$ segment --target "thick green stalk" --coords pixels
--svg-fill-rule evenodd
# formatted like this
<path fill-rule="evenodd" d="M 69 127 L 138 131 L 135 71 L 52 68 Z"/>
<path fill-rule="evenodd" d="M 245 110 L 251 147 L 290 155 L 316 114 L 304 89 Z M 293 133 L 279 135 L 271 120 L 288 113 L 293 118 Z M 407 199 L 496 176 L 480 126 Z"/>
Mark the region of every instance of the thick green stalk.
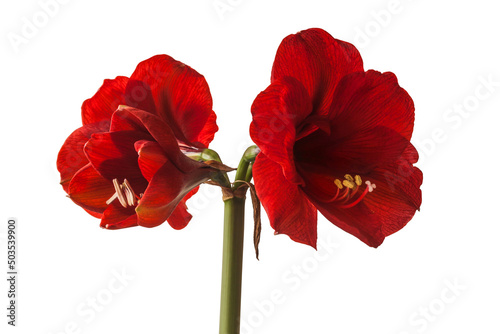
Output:
<path fill-rule="evenodd" d="M 244 153 L 242 158 L 237 169 L 235 177 L 235 181 L 243 181 L 250 182 L 251 178 L 251 171 L 252 165 L 254 161 L 260 150 L 257 146 L 253 145 L 253 146 L 248 147 Z M 233 186 L 233 190 L 236 189 L 244 183 L 238 182 L 234 182 Z"/>
<path fill-rule="evenodd" d="M 244 226 L 244 211 L 245 199 L 235 197 L 225 201 L 224 216 L 223 260 L 222 267 L 222 280 L 221 297 L 220 320 L 220 329 L 219 334 L 240 334 L 240 328 L 241 293 L 242 279 L 243 246 Z"/>
<path fill-rule="evenodd" d="M 220 315 L 220 327 L 219 334 L 240 334 L 240 329 L 241 294 L 242 278 L 243 247 L 244 227 L 244 210 L 245 202 L 244 193 L 236 190 L 245 183 L 241 182 L 234 182 L 232 188 L 227 190 L 235 196 L 226 200 L 225 199 L 223 249 L 222 278 Z M 244 153 L 236 172 L 235 181 L 244 181 L 249 182 L 252 177 L 252 165 L 257 155 L 260 151 L 257 146 L 250 146 Z M 236 196 L 235 191 L 239 193 Z"/>

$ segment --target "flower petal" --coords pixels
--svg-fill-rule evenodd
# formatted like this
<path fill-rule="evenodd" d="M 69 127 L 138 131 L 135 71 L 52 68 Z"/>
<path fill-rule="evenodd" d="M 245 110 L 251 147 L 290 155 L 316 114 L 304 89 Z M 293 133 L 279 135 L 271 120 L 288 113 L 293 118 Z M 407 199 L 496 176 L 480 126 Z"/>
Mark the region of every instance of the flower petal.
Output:
<path fill-rule="evenodd" d="M 215 134 L 218 130 L 218 127 L 216 121 L 217 117 L 214 111 L 211 111 L 207 120 L 205 124 L 197 135 L 196 138 L 191 140 L 194 143 L 201 143 L 201 147 L 207 148 L 214 138 Z"/>
<path fill-rule="evenodd" d="M 293 150 L 296 138 L 296 129 L 311 112 L 312 106 L 308 95 L 302 84 L 293 78 L 287 77 L 287 78 L 276 80 L 264 91 L 259 94 L 253 103 L 252 108 L 253 120 L 250 127 L 250 134 L 253 140 L 268 158 L 281 165 L 286 179 L 293 183 L 300 184 L 302 181 L 295 168 Z"/>
<path fill-rule="evenodd" d="M 327 219 L 338 227 L 355 236 L 368 245 L 372 247 L 378 247 L 383 241 L 385 237 L 382 231 L 382 226 L 381 217 L 371 211 L 363 202 L 351 208 L 340 208 L 334 203 L 328 203 L 320 202 L 311 197 L 311 200 L 317 208 Z"/>
<path fill-rule="evenodd" d="M 355 236 L 372 247 L 376 247 L 381 244 L 385 237 L 399 230 L 407 224 L 421 204 L 421 195 L 420 186 L 422 182 L 422 172 L 412 164 L 418 160 L 417 152 L 410 143 L 401 156 L 390 164 L 380 168 L 376 168 L 369 173 L 360 175 L 363 181 L 369 181 L 377 186 L 373 192 L 367 194 L 361 202 L 350 208 L 341 207 L 338 202 L 329 201 L 337 188 L 334 183 L 336 176 L 324 174 L 314 174 L 311 167 L 300 170 L 307 184 L 305 191 L 309 198 L 325 217 L 333 223 L 347 232 Z"/>
<path fill-rule="evenodd" d="M 287 37 L 282 42 L 278 49 L 272 71 L 272 83 L 276 80 L 287 76 L 296 78 L 303 84 L 312 100 L 314 112 L 319 115 L 327 115 L 333 100 L 333 94 L 341 78 L 349 73 L 363 71 L 362 59 L 357 49 L 352 45 L 346 42 L 335 39 L 323 29 L 309 29 Z"/>
<path fill-rule="evenodd" d="M 106 79 L 103 84 L 93 97 L 84 101 L 82 108 L 82 121 L 84 125 L 104 121 L 109 121 L 113 112 L 114 112 L 119 105 L 124 103 L 125 99 L 124 93 L 128 81 L 127 77 L 119 76 L 114 79 Z"/>
<path fill-rule="evenodd" d="M 185 201 L 181 201 L 176 207 L 168 218 L 167 221 L 171 227 L 177 230 L 184 229 L 190 221 L 192 217 L 192 215 L 187 211 L 187 207 Z"/>
<path fill-rule="evenodd" d="M 363 132 L 370 128 L 381 126 L 393 129 L 409 140 L 411 139 L 414 121 L 414 104 L 408 93 L 399 86 L 396 76 L 391 72 L 382 73 L 371 70 L 370 71 L 350 74 L 343 78 L 335 91 L 334 100 L 330 113 L 330 118 L 332 122 L 332 131 L 339 138 L 358 132 Z"/>
<path fill-rule="evenodd" d="M 97 218 L 101 219 L 103 215 L 104 214 L 100 213 L 94 212 L 90 210 L 84 209 L 84 210 L 92 216 L 96 218 Z"/>
<path fill-rule="evenodd" d="M 316 248 L 317 234 L 317 211 L 299 187 L 284 178 L 280 165 L 267 158 L 263 153 L 259 153 L 254 164 L 253 172 L 257 194 L 262 204 L 268 215 L 271 225 L 277 233 L 288 235 L 292 240 L 309 245 Z"/>
<path fill-rule="evenodd" d="M 84 125 L 76 130 L 67 138 L 58 154 L 57 163 L 57 168 L 61 175 L 61 184 L 66 192 L 68 192 L 69 183 L 74 174 L 89 162 L 84 152 L 84 145 L 90 138 L 93 133 L 101 132 L 105 132 L 109 130 L 109 121 L 105 121 Z"/>
<path fill-rule="evenodd" d="M 193 216 L 187 211 L 188 209 L 186 203 L 186 201 L 194 195 L 199 189 L 199 187 L 196 187 L 189 192 L 179 203 L 167 220 L 171 227 L 177 230 L 181 229 L 187 226 Z"/>
<path fill-rule="evenodd" d="M 365 177 L 378 187 L 364 201 L 368 208 L 380 217 L 382 224 L 382 232 L 387 236 L 398 231 L 408 223 L 420 207 L 422 200 L 422 196 L 420 188 L 423 180 L 423 174 L 419 168 L 412 166 L 418 158 L 418 154 L 414 147 L 410 145 L 399 159 L 391 165 L 377 169 Z"/>
<path fill-rule="evenodd" d="M 212 100 L 209 88 L 204 77 L 190 67 L 166 55 L 157 55 L 140 63 L 130 78 L 132 82 L 138 81 L 144 83 L 144 87 L 150 88 L 156 109 L 156 114 L 166 122 L 172 129 L 176 137 L 181 141 L 191 146 L 206 147 L 213 138 L 213 134 L 218 130 L 215 124 L 215 115 L 212 110 Z M 127 95 L 130 95 L 131 88 L 127 86 Z"/>
<path fill-rule="evenodd" d="M 116 200 L 110 204 L 104 212 L 103 215 L 100 226 L 106 229 L 111 229 L 111 230 L 137 226 L 137 216 L 135 212 L 135 208 L 132 207 L 125 208 Z"/>
<path fill-rule="evenodd" d="M 111 131 L 142 131 L 149 134 L 162 148 L 167 158 L 171 161 L 180 169 L 187 172 L 193 167 L 193 160 L 187 157 L 180 151 L 177 139 L 168 124 L 163 121 L 157 116 L 145 111 L 125 106 L 120 106 L 117 111 L 113 114 L 111 125 Z"/>
<path fill-rule="evenodd" d="M 78 205 L 87 210 L 97 213 L 103 213 L 107 207 L 106 201 L 111 197 L 112 197 L 115 192 L 112 182 L 104 178 L 94 169 L 90 163 L 89 163 L 78 171 L 70 181 L 68 189 L 68 196 Z"/>
<path fill-rule="evenodd" d="M 156 173 L 168 160 L 165 154 L 160 145 L 156 142 L 144 140 L 140 140 L 135 143 L 135 148 L 139 156 L 138 161 L 139 167 L 141 170 L 142 174 L 149 183 L 153 177 Z"/>
<path fill-rule="evenodd" d="M 152 94 L 151 89 L 147 83 L 138 80 L 130 79 L 127 84 L 125 92 L 125 105 L 138 109 L 146 111 L 150 113 L 157 114 L 156 107 Z"/>
<path fill-rule="evenodd" d="M 138 225 L 148 227 L 154 227 L 159 225 L 169 218 L 176 207 L 179 203 L 189 192 L 200 184 L 208 180 L 213 170 L 202 163 L 199 163 L 200 168 L 195 169 L 187 173 L 181 172 L 172 162 L 167 162 L 158 170 L 151 180 L 136 210 L 138 217 Z M 174 228 L 179 226 L 173 225 Z"/>
<path fill-rule="evenodd" d="M 100 175 L 109 180 L 117 179 L 121 183 L 125 178 L 129 181 L 136 193 L 141 193 L 147 188 L 147 182 L 142 175 L 138 163 L 138 156 L 134 146 L 135 142 L 144 139 L 151 139 L 147 134 L 137 131 L 119 131 L 117 132 L 99 133 L 92 136 L 85 146 L 84 150 L 90 162 Z"/>
<path fill-rule="evenodd" d="M 316 172 L 324 170 L 329 174 L 333 174 L 341 177 L 346 174 L 366 174 L 378 167 L 382 167 L 390 164 L 397 160 L 410 144 L 408 140 L 392 129 L 381 126 L 365 129 L 365 131 L 352 133 L 348 136 L 338 140 L 334 131 L 328 136 L 321 132 L 316 132 L 312 135 L 296 143 L 295 149 L 296 159 L 301 163 L 309 168 L 313 167 Z"/>

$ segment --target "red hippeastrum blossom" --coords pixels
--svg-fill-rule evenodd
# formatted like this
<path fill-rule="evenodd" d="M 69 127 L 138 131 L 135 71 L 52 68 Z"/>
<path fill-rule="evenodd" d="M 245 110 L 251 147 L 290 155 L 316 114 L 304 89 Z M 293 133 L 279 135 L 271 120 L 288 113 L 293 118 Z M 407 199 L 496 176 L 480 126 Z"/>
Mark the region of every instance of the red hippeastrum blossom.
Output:
<path fill-rule="evenodd" d="M 387 236 L 401 229 L 414 215 L 421 203 L 422 172 L 412 165 L 418 161 L 418 153 L 410 142 L 414 120 L 414 104 L 407 92 L 400 87 L 394 73 L 382 73 L 371 70 L 364 72 L 360 53 L 352 44 L 335 39 L 322 29 L 310 29 L 286 37 L 279 46 L 272 70 L 270 86 L 258 95 L 252 106 L 253 120 L 250 129 L 251 137 L 261 150 L 255 161 L 253 172 L 257 193 L 276 232 L 286 234 L 293 240 L 315 247 L 317 238 L 317 211 L 323 214 L 329 221 L 373 247 L 379 246 Z"/>
<path fill-rule="evenodd" d="M 58 169 L 61 175 L 61 184 L 72 200 L 92 215 L 101 219 L 101 228 L 116 229 L 134 226 L 154 227 L 166 221 L 175 229 L 183 229 L 191 219 L 185 203 L 197 190 L 199 185 L 212 177 L 218 170 L 210 165 L 191 159 L 186 155 L 206 149 L 217 131 L 216 116 L 212 109 L 212 100 L 209 89 L 204 77 L 188 66 L 165 55 L 158 55 L 140 63 L 130 78 L 120 76 L 112 80 L 105 80 L 103 85 L 92 98 L 85 101 L 82 106 L 82 126 L 69 136 L 60 150 L 57 162 Z"/>

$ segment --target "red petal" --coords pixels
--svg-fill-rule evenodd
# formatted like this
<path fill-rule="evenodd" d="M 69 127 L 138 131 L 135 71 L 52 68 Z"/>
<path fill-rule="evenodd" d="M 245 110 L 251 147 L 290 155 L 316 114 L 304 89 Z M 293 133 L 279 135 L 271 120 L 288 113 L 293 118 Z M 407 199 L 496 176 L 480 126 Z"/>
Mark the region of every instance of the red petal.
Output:
<path fill-rule="evenodd" d="M 327 202 L 337 195 L 337 187 L 334 182 L 337 179 L 343 180 L 345 173 L 334 172 L 331 168 L 321 165 L 320 166 L 312 164 L 300 163 L 298 166 L 298 171 L 305 181 L 305 185 L 302 189 L 311 198 L 321 201 Z"/>
<path fill-rule="evenodd" d="M 113 114 L 111 126 L 111 131 L 132 130 L 143 131 L 150 134 L 154 139 L 163 149 L 167 158 L 171 161 L 180 169 L 187 172 L 193 167 L 193 160 L 187 157 L 180 151 L 177 139 L 168 125 L 158 117 L 148 112 L 124 106 L 122 106 Z"/>
<path fill-rule="evenodd" d="M 124 208 L 124 207 L 120 205 L 118 201 L 114 201 L 114 202 L 110 204 L 106 210 L 104 211 L 100 226 L 106 229 L 120 229 L 130 227 L 137 226 L 137 216 L 135 212 L 135 208 L 133 207 Z"/>
<path fill-rule="evenodd" d="M 156 142 L 142 140 L 135 143 L 135 148 L 139 156 L 138 161 L 142 174 L 149 183 L 154 175 L 168 160 L 165 154 L 160 145 Z"/>
<path fill-rule="evenodd" d="M 66 192 L 68 192 L 69 183 L 74 174 L 89 162 L 83 150 L 85 144 L 90 138 L 93 133 L 109 131 L 109 121 L 105 122 L 101 122 L 85 125 L 76 130 L 67 138 L 58 154 L 57 163 L 57 168 L 61 175 L 61 184 Z"/>
<path fill-rule="evenodd" d="M 327 115 L 333 100 L 333 94 L 340 79 L 348 73 L 363 71 L 362 59 L 357 49 L 351 44 L 335 39 L 323 29 L 309 29 L 287 37 L 282 42 L 278 49 L 272 71 L 272 81 L 288 76 L 296 78 L 303 84 L 312 100 L 314 113 L 321 115 Z"/>
<path fill-rule="evenodd" d="M 182 201 L 187 202 L 187 200 L 188 200 L 194 195 L 198 192 L 199 188 L 199 186 L 189 191 L 185 196 Z"/>
<path fill-rule="evenodd" d="M 366 176 L 367 179 L 376 184 L 377 188 L 365 198 L 364 202 L 369 208 L 379 216 L 382 223 L 382 232 L 387 236 L 401 229 L 409 222 L 421 205 L 422 197 L 420 188 L 423 178 L 422 172 L 417 168 L 412 165 L 418 158 L 417 152 L 411 144 L 401 157 L 397 161 L 390 165 L 376 170 Z"/>
<path fill-rule="evenodd" d="M 273 82 L 267 89 L 259 94 L 253 103 L 252 108 L 253 120 L 250 127 L 250 134 L 253 140 L 268 158 L 281 165 L 286 179 L 295 184 L 303 183 L 295 168 L 293 150 L 296 138 L 296 129 L 299 125 L 310 113 L 312 109 L 311 103 L 308 95 L 301 83 L 292 78 L 284 78 Z"/>
<path fill-rule="evenodd" d="M 374 213 L 362 202 L 351 208 L 345 208 L 339 209 L 335 203 L 323 203 L 311 198 L 311 200 L 317 208 L 327 219 L 340 228 L 349 233 L 355 236 L 368 245 L 372 247 L 378 247 L 383 241 L 385 237 L 382 231 L 382 226 L 381 217 Z"/>
<path fill-rule="evenodd" d="M 101 87 L 92 98 L 85 100 L 82 106 L 82 121 L 84 125 L 104 121 L 109 121 L 112 114 L 120 104 L 123 104 L 125 100 L 124 95 L 126 85 L 128 81 L 127 77 L 119 76 L 114 79 L 106 79 Z"/>
<path fill-rule="evenodd" d="M 187 211 L 188 209 L 186 203 L 186 201 L 194 195 L 199 189 L 199 187 L 196 187 L 189 192 L 179 203 L 167 220 L 171 227 L 178 230 L 183 228 L 187 226 L 193 216 Z"/>
<path fill-rule="evenodd" d="M 172 129 L 178 139 L 188 144 L 206 147 L 217 130 L 214 114 L 212 110 L 212 100 L 208 85 L 204 77 L 190 67 L 166 55 L 158 55 L 140 63 L 129 80 L 142 82 L 151 92 L 156 108 L 156 114 L 162 118 Z M 126 88 L 129 96 L 130 86 Z"/>
<path fill-rule="evenodd" d="M 187 207 L 185 201 L 181 201 L 176 207 L 169 217 L 168 217 L 167 221 L 171 227 L 177 230 L 184 229 L 190 221 L 192 217 L 192 215 L 187 211 Z"/>
<path fill-rule="evenodd" d="M 193 189 L 203 182 L 209 179 L 210 175 L 213 171 L 211 168 L 205 168 L 203 163 L 198 163 L 200 167 L 188 173 L 181 172 L 174 164 L 167 162 L 160 168 L 150 181 L 149 185 L 140 201 L 136 211 L 138 215 L 138 225 L 148 227 L 154 227 L 159 225 L 169 218 L 172 213 L 181 200 Z"/>
<path fill-rule="evenodd" d="M 84 209 L 84 210 L 92 216 L 96 218 L 97 218 L 101 219 L 103 214 L 101 213 L 94 212 L 90 210 Z"/>
<path fill-rule="evenodd" d="M 132 79 L 128 81 L 125 93 L 125 105 L 138 109 L 146 111 L 150 113 L 156 114 L 157 109 L 152 95 L 151 89 L 147 83 L 137 80 Z"/>
<path fill-rule="evenodd" d="M 332 120 L 332 132 L 337 134 L 337 138 L 350 135 L 356 132 L 362 132 L 377 126 L 384 126 L 394 130 L 410 141 L 414 122 L 414 105 L 412 99 L 404 89 L 400 87 L 394 74 L 389 72 L 383 73 L 371 71 L 360 73 L 353 73 L 343 78 L 336 90 L 330 116 Z"/>
<path fill-rule="evenodd" d="M 93 168 L 91 164 L 88 164 L 76 173 L 69 184 L 68 191 L 69 197 L 78 205 L 87 210 L 97 213 L 103 213 L 107 207 L 106 201 L 115 193 L 114 187 L 110 181 L 104 178 Z"/>
<path fill-rule="evenodd" d="M 280 165 L 267 158 L 264 154 L 260 153 L 257 157 L 253 168 L 253 172 L 257 194 L 262 204 L 268 215 L 271 225 L 276 232 L 288 235 L 292 240 L 309 245 L 316 248 L 317 234 L 317 211 L 316 209 L 297 185 L 290 183 L 283 175 Z"/>
<path fill-rule="evenodd" d="M 138 155 L 134 146 L 135 142 L 150 137 L 144 133 L 136 131 L 120 131 L 118 132 L 113 132 L 94 134 L 85 146 L 85 152 L 93 167 L 105 178 L 109 180 L 118 179 L 119 182 L 123 182 L 123 179 L 127 179 L 137 193 L 143 192 L 147 186 L 147 182 L 142 175 L 138 163 Z"/>
<path fill-rule="evenodd" d="M 214 138 L 215 134 L 218 130 L 218 127 L 216 123 L 216 119 L 217 117 L 214 111 L 211 111 L 211 112 L 205 124 L 202 129 L 197 136 L 197 138 L 192 140 L 192 142 L 196 143 L 197 142 L 201 143 L 203 147 L 208 147 Z"/>
<path fill-rule="evenodd" d="M 322 132 L 317 132 L 305 138 L 297 143 L 295 147 L 295 152 L 297 161 L 305 166 L 303 169 L 310 169 L 313 165 L 317 172 L 325 170 L 327 174 L 331 174 L 343 176 L 348 173 L 353 174 L 364 174 L 368 173 L 377 167 L 382 167 L 390 164 L 397 160 L 408 146 L 411 145 L 408 140 L 393 130 L 382 126 L 367 129 L 363 132 L 352 133 L 347 137 L 337 139 L 336 132 L 332 132 L 330 136 L 328 136 Z"/>
<path fill-rule="evenodd" d="M 372 247 L 376 247 L 381 244 L 385 237 L 401 229 L 413 217 L 421 202 L 421 195 L 420 186 L 422 182 L 422 174 L 420 170 L 412 165 L 418 160 L 417 152 L 414 147 L 410 144 L 399 158 L 392 163 L 381 168 L 376 168 L 369 173 L 361 175 L 363 182 L 367 180 L 376 185 L 376 189 L 372 192 L 367 194 L 360 203 L 350 208 L 339 208 L 336 202 L 326 202 L 334 196 L 336 188 L 333 182 L 336 178 L 342 179 L 342 176 L 315 174 L 311 172 L 315 168 L 309 167 L 301 171 L 307 184 L 305 190 L 311 200 L 324 216 L 336 225 L 357 237 Z"/>

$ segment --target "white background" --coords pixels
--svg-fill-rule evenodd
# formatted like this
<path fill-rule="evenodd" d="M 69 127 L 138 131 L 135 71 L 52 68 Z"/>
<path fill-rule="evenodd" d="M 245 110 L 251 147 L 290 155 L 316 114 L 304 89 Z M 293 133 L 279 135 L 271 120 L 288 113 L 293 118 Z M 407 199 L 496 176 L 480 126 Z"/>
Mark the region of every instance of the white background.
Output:
<path fill-rule="evenodd" d="M 1 34 L 1 171 L 0 176 L 1 262 L 5 269 L 5 227 L 8 216 L 19 218 L 19 302 L 18 327 L 6 326 L 6 280 L 0 283 L 2 333 L 217 333 L 222 245 L 222 202 L 219 192 L 206 186 L 188 203 L 195 217 L 185 230 L 175 231 L 166 224 L 153 229 L 135 228 L 117 231 L 101 230 L 98 222 L 64 196 L 55 164 L 57 153 L 66 137 L 80 125 L 80 104 L 95 93 L 105 78 L 131 74 L 139 61 L 164 52 L 189 65 L 205 76 L 211 89 L 220 128 L 211 147 L 218 151 L 226 163 L 234 166 L 249 142 L 250 106 L 256 95 L 267 87 L 276 48 L 286 35 L 312 27 L 321 27 L 336 37 L 356 44 L 362 55 L 366 69 L 394 72 L 416 103 L 414 142 L 419 149 L 424 176 L 422 208 L 406 228 L 387 239 L 379 249 L 372 249 L 320 217 L 318 251 L 290 240 L 287 236 L 274 236 L 266 217 L 263 223 L 260 262 L 253 257 L 251 207 L 247 207 L 242 311 L 243 333 L 340 333 L 344 334 L 499 333 L 500 292 L 498 264 L 500 227 L 497 213 L 500 202 L 498 174 L 500 85 L 499 8 L 494 1 L 367 0 L 359 1 L 298 1 L 220 0 L 229 8 L 222 14 L 215 9 L 213 1 L 125 1 L 67 0 L 44 22 L 43 6 L 36 0 L 2 2 L 0 10 Z M 41 26 L 17 48 L 8 40 L 15 34 L 22 37 L 26 20 Z M 130 276 L 124 284 L 114 280 L 117 271 Z M 91 298 L 97 298 L 99 313 L 90 307 Z"/>

